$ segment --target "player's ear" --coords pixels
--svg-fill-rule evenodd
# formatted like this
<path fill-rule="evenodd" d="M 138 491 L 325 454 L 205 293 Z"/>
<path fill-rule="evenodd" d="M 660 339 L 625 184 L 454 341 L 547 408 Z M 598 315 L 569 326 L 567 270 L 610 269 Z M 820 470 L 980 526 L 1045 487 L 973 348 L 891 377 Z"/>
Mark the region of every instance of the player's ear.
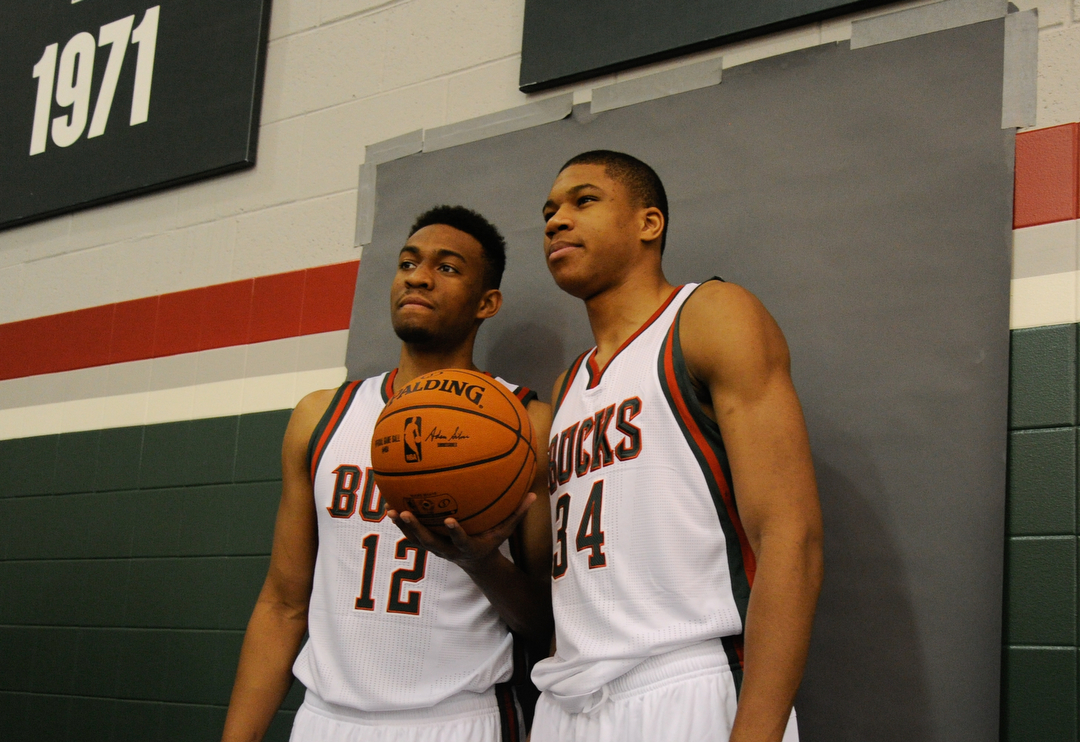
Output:
<path fill-rule="evenodd" d="M 641 216 L 641 232 L 640 237 L 642 242 L 648 243 L 659 239 L 663 233 L 665 222 L 664 216 L 658 207 L 646 207 L 640 212 Z"/>
<path fill-rule="evenodd" d="M 476 315 L 476 319 L 482 321 L 490 318 L 496 315 L 501 307 L 503 299 L 501 292 L 497 289 L 487 289 L 482 293 Z"/>

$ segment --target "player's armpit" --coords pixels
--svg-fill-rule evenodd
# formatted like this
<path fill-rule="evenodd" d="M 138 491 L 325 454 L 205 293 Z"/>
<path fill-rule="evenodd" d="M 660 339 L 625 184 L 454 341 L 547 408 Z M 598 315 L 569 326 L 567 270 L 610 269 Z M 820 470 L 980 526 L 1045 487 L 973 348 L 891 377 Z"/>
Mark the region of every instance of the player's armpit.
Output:
<path fill-rule="evenodd" d="M 334 395 L 334 390 L 311 393 L 301 401 L 291 415 L 282 446 L 282 493 L 275 526 L 270 567 L 246 631 L 222 739 L 227 742 L 257 740 L 263 736 L 292 682 L 291 669 L 307 626 L 307 613 L 317 549 L 317 527 L 307 454 L 311 435 Z"/>

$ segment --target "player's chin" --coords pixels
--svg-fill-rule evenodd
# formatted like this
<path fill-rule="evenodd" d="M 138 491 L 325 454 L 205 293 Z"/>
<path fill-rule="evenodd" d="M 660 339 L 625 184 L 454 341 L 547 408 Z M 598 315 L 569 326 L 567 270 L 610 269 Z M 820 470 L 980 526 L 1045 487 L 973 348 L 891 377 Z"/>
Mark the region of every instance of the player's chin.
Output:
<path fill-rule="evenodd" d="M 587 273 L 579 268 L 563 265 L 553 265 L 549 264 L 549 268 L 557 286 L 563 291 L 578 299 L 586 299 L 594 293 L 592 289 L 593 280 Z"/>
<path fill-rule="evenodd" d="M 425 324 L 396 317 L 395 317 L 392 324 L 395 333 L 403 342 L 416 345 L 427 345 L 432 343 L 439 338 L 435 328 Z"/>

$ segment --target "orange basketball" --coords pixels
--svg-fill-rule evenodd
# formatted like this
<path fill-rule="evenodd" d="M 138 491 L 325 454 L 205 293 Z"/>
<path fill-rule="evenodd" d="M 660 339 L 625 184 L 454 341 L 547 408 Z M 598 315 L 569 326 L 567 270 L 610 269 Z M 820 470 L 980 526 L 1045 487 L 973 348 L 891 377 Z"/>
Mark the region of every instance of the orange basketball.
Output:
<path fill-rule="evenodd" d="M 445 534 L 444 519 L 454 517 L 469 535 L 492 528 L 513 513 L 532 484 L 536 465 L 533 430 L 526 410 L 513 393 L 494 378 L 480 373 L 461 369 L 446 369 L 420 376 L 399 390 L 387 404 L 376 423 L 372 439 L 372 467 L 376 482 L 390 509 L 411 512 L 427 527 Z"/>

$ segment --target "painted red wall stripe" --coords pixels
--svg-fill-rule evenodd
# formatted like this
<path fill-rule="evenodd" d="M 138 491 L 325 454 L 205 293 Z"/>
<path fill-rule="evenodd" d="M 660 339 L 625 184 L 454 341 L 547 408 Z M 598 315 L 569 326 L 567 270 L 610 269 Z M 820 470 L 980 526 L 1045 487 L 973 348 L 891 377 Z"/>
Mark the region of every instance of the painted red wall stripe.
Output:
<path fill-rule="evenodd" d="M 307 270 L 300 334 L 304 335 L 348 329 L 357 277 L 357 269 L 353 263 L 345 263 L 314 268 Z"/>
<path fill-rule="evenodd" d="M 1017 134 L 1016 141 L 1015 188 L 1014 195 L 1014 229 L 1077 218 L 1080 207 L 1080 173 L 1078 167 L 1080 126 L 1073 123 Z"/>
<path fill-rule="evenodd" d="M 216 285 L 0 325 L 0 380 L 143 359 L 349 328 L 358 261 Z"/>

